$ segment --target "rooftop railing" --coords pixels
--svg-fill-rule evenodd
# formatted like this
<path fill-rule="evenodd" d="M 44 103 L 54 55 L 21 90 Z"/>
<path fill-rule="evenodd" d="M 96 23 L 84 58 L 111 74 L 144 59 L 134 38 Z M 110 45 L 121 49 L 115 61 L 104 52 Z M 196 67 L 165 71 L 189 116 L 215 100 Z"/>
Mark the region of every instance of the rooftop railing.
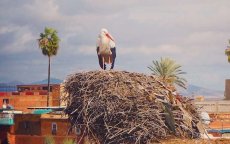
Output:
<path fill-rule="evenodd" d="M 18 96 L 29 95 L 27 96 L 32 95 L 47 95 L 48 93 L 47 91 L 42 91 L 34 92 L 28 91 L 26 92 L 0 92 L 0 97 L 3 96 Z M 53 93 L 51 92 L 50 92 L 51 95 Z"/>

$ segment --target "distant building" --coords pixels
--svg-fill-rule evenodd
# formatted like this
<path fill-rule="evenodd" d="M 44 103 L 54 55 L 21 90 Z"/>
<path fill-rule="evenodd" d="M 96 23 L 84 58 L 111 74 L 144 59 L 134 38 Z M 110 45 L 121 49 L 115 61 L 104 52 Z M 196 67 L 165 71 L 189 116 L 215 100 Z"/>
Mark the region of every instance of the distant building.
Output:
<path fill-rule="evenodd" d="M 205 100 L 204 96 L 194 96 L 194 100 L 198 102 L 204 101 Z"/>
<path fill-rule="evenodd" d="M 54 112 L 53 114 L 52 112 L 48 114 L 17 114 L 14 116 L 15 124 L 9 128 L 7 129 L 8 133 L 7 137 L 9 142 L 9 144 L 40 144 L 44 143 L 44 142 L 47 137 L 51 137 L 55 140 L 55 144 L 63 144 L 63 142 L 67 139 L 80 140 L 82 132 L 82 129 L 70 129 L 70 124 L 67 117 L 60 114 Z"/>
<path fill-rule="evenodd" d="M 51 84 L 50 101 L 50 106 L 46 108 L 47 100 L 47 92 L 48 88 L 46 84 L 35 84 L 31 85 L 17 85 L 17 89 L 13 92 L 5 91 L 0 93 L 0 144 L 4 143 L 15 144 L 39 144 L 44 143 L 45 139 L 50 136 L 55 140 L 56 144 L 63 144 L 63 141 L 67 139 L 67 138 L 72 139 L 79 141 L 83 141 L 83 137 L 81 140 L 82 127 L 76 126 L 75 128 L 71 129 L 70 123 L 68 122 L 68 118 L 62 114 L 63 106 L 61 108 L 61 95 L 65 95 L 61 91 L 60 84 Z M 77 143 L 83 143 L 79 142 Z"/>
<path fill-rule="evenodd" d="M 217 100 L 213 101 L 196 101 L 195 104 L 199 109 L 200 111 L 204 111 L 209 113 L 210 114 L 215 113 L 213 114 L 226 113 L 230 113 L 230 101 L 222 100 Z"/>
<path fill-rule="evenodd" d="M 6 109 L 11 109 L 20 110 L 24 112 L 31 112 L 26 108 L 29 107 L 33 107 L 37 106 L 38 107 L 47 105 L 47 97 L 48 91 L 47 93 L 48 87 L 48 86 L 44 84 L 40 85 L 36 84 L 37 85 L 18 85 L 17 87 L 17 91 L 11 92 L 0 92 L 0 110 L 1 108 Z M 51 89 L 50 92 L 50 96 L 49 100 L 50 106 L 59 106 L 60 104 L 60 84 L 52 84 L 50 85 Z"/>
<path fill-rule="evenodd" d="M 225 82 L 225 96 L 226 100 L 230 100 L 230 79 L 226 79 Z"/>
<path fill-rule="evenodd" d="M 226 79 L 225 84 L 225 100 L 205 100 L 200 97 L 195 98 L 195 104 L 201 112 L 207 112 L 209 115 L 211 119 L 210 124 L 208 124 L 208 129 L 207 127 L 208 133 L 221 138 L 225 137 L 226 133 L 230 133 L 229 128 L 230 130 L 230 79 Z"/>

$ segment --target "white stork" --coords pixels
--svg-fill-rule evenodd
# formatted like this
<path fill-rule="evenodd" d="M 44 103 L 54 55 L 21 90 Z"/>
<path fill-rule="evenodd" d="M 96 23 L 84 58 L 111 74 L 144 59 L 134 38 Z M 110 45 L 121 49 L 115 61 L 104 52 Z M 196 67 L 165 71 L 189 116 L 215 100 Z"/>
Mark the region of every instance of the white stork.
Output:
<path fill-rule="evenodd" d="M 105 63 L 110 64 L 111 64 L 111 69 L 113 69 L 116 56 L 116 51 L 114 39 L 111 35 L 112 34 L 109 34 L 108 30 L 104 28 L 102 28 L 100 33 L 98 37 L 97 44 L 97 51 L 99 62 L 100 67 L 105 70 L 106 68 L 106 67 Z"/>

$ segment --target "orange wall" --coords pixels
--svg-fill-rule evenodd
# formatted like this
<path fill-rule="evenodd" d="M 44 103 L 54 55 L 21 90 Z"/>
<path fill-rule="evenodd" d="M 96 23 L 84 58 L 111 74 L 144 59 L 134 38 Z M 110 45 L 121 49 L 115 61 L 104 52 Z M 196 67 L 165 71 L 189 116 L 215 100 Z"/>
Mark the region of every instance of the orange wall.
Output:
<path fill-rule="evenodd" d="M 26 114 L 17 114 L 19 115 L 15 115 L 15 124 L 13 127 L 12 125 L 10 131 L 8 134 L 8 138 L 10 142 L 10 144 L 31 144 L 31 142 L 34 144 L 40 144 L 44 143 L 45 137 L 50 136 L 52 136 L 57 144 L 63 144 L 63 141 L 67 138 L 71 138 L 73 139 L 78 138 L 75 140 L 79 141 L 80 139 L 74 132 L 70 132 L 69 135 L 67 134 L 70 126 L 70 124 L 66 118 L 55 118 L 55 115 L 49 114 L 43 114 L 45 115 L 49 117 L 50 118 L 43 118 L 42 119 L 43 115 L 27 114 Z M 33 122 L 40 121 L 40 130 L 37 130 L 41 132 L 37 135 L 38 134 L 23 134 L 20 132 L 24 131 L 19 127 L 19 123 L 24 121 L 29 121 Z M 52 123 L 56 123 L 57 125 L 57 131 L 56 135 L 52 135 Z M 83 140 L 85 139 L 82 139 L 80 143 L 83 143 Z"/>
<path fill-rule="evenodd" d="M 56 123 L 57 125 L 57 132 L 56 136 L 60 136 L 67 135 L 69 127 L 70 127 L 70 125 L 67 120 L 68 119 L 41 119 L 41 134 L 44 135 L 51 135 L 52 133 L 52 123 Z"/>
<path fill-rule="evenodd" d="M 41 128 L 40 119 L 41 115 L 33 114 L 15 114 L 14 117 L 15 124 L 11 127 L 11 131 L 9 131 L 13 134 L 25 134 L 25 130 L 23 121 L 24 122 L 29 122 L 29 126 L 28 127 L 30 128 L 26 129 L 30 131 L 26 132 L 32 135 L 41 135 Z M 21 126 L 20 124 L 21 122 Z"/>
<path fill-rule="evenodd" d="M 31 111 L 26 108 L 31 107 L 43 107 L 47 105 L 47 97 L 46 93 L 43 92 L 45 91 L 26 91 L 24 92 L 1 92 L 0 99 L 0 108 L 2 108 L 3 104 L 3 99 L 9 99 L 9 104 L 13 106 L 15 110 L 20 110 L 25 112 L 29 112 Z M 59 85 L 55 85 L 51 87 L 53 88 L 52 93 L 50 93 L 50 106 L 59 106 L 60 92 L 60 87 Z"/>
<path fill-rule="evenodd" d="M 15 95 L 1 96 L 0 99 L 0 107 L 2 108 L 3 103 L 3 99 L 9 99 L 9 104 L 13 106 L 15 110 L 19 110 L 27 112 L 30 111 L 26 108 L 28 107 L 45 106 L 46 106 L 46 100 L 47 96 L 45 95 L 40 95 L 37 93 L 36 93 L 33 95 L 25 95 L 25 93 L 20 93 L 20 95 Z"/>
<path fill-rule="evenodd" d="M 8 133 L 8 139 L 10 143 L 11 144 L 41 144 L 43 143 L 46 136 L 53 136 L 53 137 L 55 140 L 56 144 L 63 144 L 63 141 L 67 138 L 76 138 L 78 142 L 81 139 L 81 143 L 80 141 L 78 144 L 79 144 L 83 143 L 84 139 L 83 137 L 82 140 L 81 137 L 82 136 L 77 136 L 74 132 L 70 132 L 70 133 L 68 136 L 67 134 L 70 124 L 67 119 L 45 118 L 41 118 L 41 115 L 29 114 L 19 114 L 15 115 L 15 124 L 8 129 L 5 130 L 1 129 L 0 128 L 0 132 L 3 132 L 2 135 L 3 140 L 6 136 L 7 131 Z M 34 135 L 32 131 L 31 130 L 29 134 L 22 134 L 24 128 L 20 127 L 19 128 L 19 123 L 24 121 L 36 122 L 40 121 L 41 125 L 40 123 L 39 128 L 37 128 L 35 133 Z M 57 125 L 57 133 L 56 135 L 52 135 L 51 126 L 54 121 Z"/>
<path fill-rule="evenodd" d="M 214 119 L 218 119 L 224 121 L 230 121 L 230 113 L 222 113 L 218 114 L 209 114 L 210 118 Z"/>
<path fill-rule="evenodd" d="M 0 143 L 1 144 L 1 141 L 2 143 L 5 139 L 6 141 L 7 136 L 7 132 L 11 131 L 10 130 L 10 126 L 0 125 Z"/>
<path fill-rule="evenodd" d="M 52 87 L 52 105 L 55 106 L 59 106 L 60 104 L 60 85 L 55 85 L 53 86 Z"/>
<path fill-rule="evenodd" d="M 36 130 L 39 131 L 41 131 L 36 135 L 41 135 L 39 136 L 46 135 L 52 135 L 52 123 L 56 123 L 57 125 L 57 132 L 55 136 L 66 136 L 70 127 L 70 123 L 69 123 L 67 118 L 51 118 L 56 115 L 48 114 L 43 114 L 45 115 L 49 117 L 50 118 L 42 118 L 42 115 L 36 114 L 15 114 L 14 118 L 15 122 L 16 123 L 12 126 L 11 127 L 10 133 L 13 134 L 21 134 L 21 135 L 23 134 L 19 132 L 22 131 L 23 131 L 24 128 L 23 127 L 19 127 L 19 124 L 23 122 L 35 122 L 33 123 L 39 122 L 38 125 L 40 130 Z M 73 133 L 69 133 L 69 135 L 75 136 L 75 134 Z M 57 117 L 61 117 L 60 115 Z M 32 128 L 31 126 L 28 127 Z M 33 134 L 32 132 L 31 134 Z"/>
<path fill-rule="evenodd" d="M 81 139 L 81 137 L 83 136 L 78 136 L 74 131 L 70 131 L 68 135 L 68 131 L 70 127 L 70 122 L 69 124 L 68 119 L 62 119 L 58 118 L 60 119 L 52 118 L 41 118 L 41 135 L 44 136 L 51 135 L 57 140 L 57 139 L 62 142 L 65 138 L 66 136 L 66 138 L 71 137 L 76 138 L 76 139 L 78 142 L 78 144 L 84 143 L 83 142 L 84 138 Z M 52 135 L 52 127 L 52 123 L 56 123 L 57 125 L 57 131 L 56 135 Z M 80 141 L 80 138 L 81 140 L 81 142 L 78 141 Z"/>
<path fill-rule="evenodd" d="M 32 144 L 30 143 L 35 144 L 43 144 L 45 140 L 45 136 L 37 136 L 21 135 L 16 135 L 8 134 L 8 136 L 9 144 Z M 74 139 L 74 137 L 72 136 L 56 136 L 54 137 L 53 137 L 55 141 L 55 144 L 63 144 L 63 141 L 68 138 L 70 139 Z"/>

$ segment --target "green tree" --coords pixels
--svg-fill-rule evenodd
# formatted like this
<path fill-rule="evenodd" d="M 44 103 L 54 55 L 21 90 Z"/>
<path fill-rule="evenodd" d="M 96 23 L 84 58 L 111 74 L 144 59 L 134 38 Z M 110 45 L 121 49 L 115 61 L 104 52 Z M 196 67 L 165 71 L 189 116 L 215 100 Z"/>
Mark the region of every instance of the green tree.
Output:
<path fill-rule="evenodd" d="M 225 51 L 225 55 L 227 55 L 229 64 L 230 62 L 230 46 L 227 46 L 227 49 Z M 230 45 L 230 41 L 229 39 L 229 43 Z"/>
<path fill-rule="evenodd" d="M 75 143 L 74 139 L 69 138 L 65 138 L 63 142 L 63 144 L 75 144 Z"/>
<path fill-rule="evenodd" d="M 57 55 L 57 54 L 59 47 L 59 42 L 60 40 L 57 34 L 57 31 L 55 29 L 51 28 L 49 28 L 45 27 L 44 33 L 42 33 L 40 34 L 40 38 L 38 40 L 39 48 L 41 48 L 42 52 L 43 55 L 48 56 L 48 89 L 47 102 L 47 106 L 49 106 L 49 102 L 50 88 L 50 65 L 51 57 Z"/>
<path fill-rule="evenodd" d="M 55 141 L 53 136 L 47 135 L 46 134 L 44 141 L 45 144 L 55 144 Z"/>
<path fill-rule="evenodd" d="M 180 75 L 187 74 L 181 70 L 181 66 L 178 64 L 173 60 L 169 58 L 161 58 L 160 61 L 152 61 L 153 65 L 147 67 L 152 71 L 153 76 L 154 75 L 155 75 L 161 79 L 162 79 L 165 84 L 168 85 L 168 84 L 174 86 L 174 84 L 175 84 L 181 87 L 186 89 L 186 85 L 187 81 Z"/>

